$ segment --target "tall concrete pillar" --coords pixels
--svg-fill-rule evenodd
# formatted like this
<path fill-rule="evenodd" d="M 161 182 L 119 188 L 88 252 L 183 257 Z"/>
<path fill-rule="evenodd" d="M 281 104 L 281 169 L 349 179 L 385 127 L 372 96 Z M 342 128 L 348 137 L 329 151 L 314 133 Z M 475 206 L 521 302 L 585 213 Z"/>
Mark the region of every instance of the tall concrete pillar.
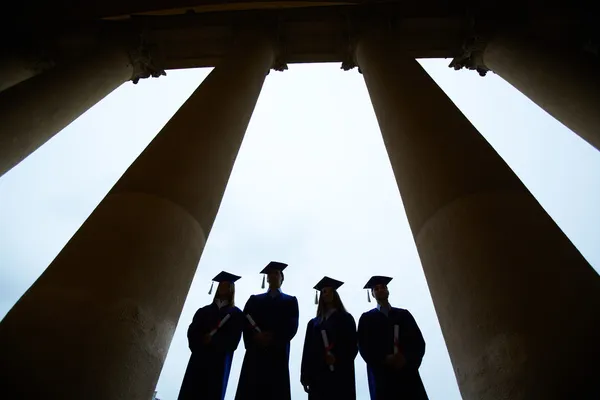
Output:
<path fill-rule="evenodd" d="M 0 92 L 32 77 L 37 75 L 47 69 L 53 67 L 54 63 L 49 59 L 45 59 L 41 56 L 29 55 L 31 56 L 24 56 L 20 54 L 12 53 L 4 53 L 0 55 Z"/>
<path fill-rule="evenodd" d="M 146 400 L 151 398 L 186 296 L 216 214 L 238 151 L 264 81 L 274 60 L 273 48 L 267 39 L 246 35 L 221 65 L 217 66 L 127 171 L 43 274 L 10 311 L 0 326 L 1 375 L 4 379 L 2 391 L 16 398 Z"/>
<path fill-rule="evenodd" d="M 462 395 L 465 400 L 587 399 L 599 398 L 600 354 L 600 278 L 502 159 L 419 65 L 383 34 L 366 35 L 358 44 L 355 53 L 357 63 L 363 73 L 398 185 Z"/>
<path fill-rule="evenodd" d="M 133 52 L 128 51 L 126 45 L 119 43 L 106 43 L 78 60 L 60 65 L 15 85 L 0 93 L 0 177 L 77 118 L 88 109 L 126 81 L 132 79 L 139 79 L 141 68 L 139 59 L 132 57 Z"/>
<path fill-rule="evenodd" d="M 600 62 L 585 54 L 572 51 L 527 36 L 514 33 L 500 33 L 487 40 L 483 41 L 464 57 L 455 59 L 451 65 L 457 69 L 463 67 L 477 69 L 483 76 L 488 69 L 496 73 L 551 115 L 596 148 L 600 150 L 600 85 Z"/>

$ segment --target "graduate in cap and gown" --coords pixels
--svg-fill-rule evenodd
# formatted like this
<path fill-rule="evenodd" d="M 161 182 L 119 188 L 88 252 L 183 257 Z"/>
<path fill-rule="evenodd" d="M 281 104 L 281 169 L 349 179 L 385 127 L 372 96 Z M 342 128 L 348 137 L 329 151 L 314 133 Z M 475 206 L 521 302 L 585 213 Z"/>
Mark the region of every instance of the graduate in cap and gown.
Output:
<path fill-rule="evenodd" d="M 244 309 L 246 323 L 243 332 L 243 337 L 246 350 L 235 398 L 237 400 L 291 400 L 290 390 L 289 359 L 290 342 L 297 332 L 299 315 L 298 304 L 296 297 L 285 294 L 281 291 L 281 285 L 284 280 L 283 270 L 287 267 L 287 263 L 271 262 L 260 272 L 266 275 L 269 287 L 267 293 L 252 295 L 247 302 Z M 265 281 L 263 276 L 263 289 Z"/>
<path fill-rule="evenodd" d="M 319 301 L 315 296 L 316 303 L 318 303 L 317 316 L 308 322 L 303 351 L 301 367 L 301 382 L 308 395 L 309 400 L 356 400 L 354 360 L 358 352 L 356 326 L 354 318 L 345 309 L 337 290 L 344 283 L 328 277 L 325 277 L 313 288 L 321 293 Z"/>
<path fill-rule="evenodd" d="M 196 312 L 188 331 L 189 346 L 192 353 L 184 377 L 178 398 L 180 400 L 223 400 L 225 395 L 234 352 L 239 344 L 245 320 L 243 314 L 239 308 L 235 307 L 234 299 L 235 295 L 235 282 L 241 277 L 225 272 L 221 272 L 212 280 L 219 283 L 211 304 L 201 308 Z M 213 289 L 212 283 L 209 295 Z"/>
<path fill-rule="evenodd" d="M 423 400 L 428 398 L 418 371 L 425 352 L 425 342 L 416 321 L 408 310 L 392 307 L 388 301 L 389 293 L 387 285 L 393 278 L 381 276 L 373 276 L 367 283 L 364 288 L 369 290 L 368 295 L 369 302 L 371 293 L 377 302 L 377 307 L 367 312 L 363 313 L 359 321 L 358 332 L 359 351 L 367 366 L 369 388 L 371 400 Z"/>

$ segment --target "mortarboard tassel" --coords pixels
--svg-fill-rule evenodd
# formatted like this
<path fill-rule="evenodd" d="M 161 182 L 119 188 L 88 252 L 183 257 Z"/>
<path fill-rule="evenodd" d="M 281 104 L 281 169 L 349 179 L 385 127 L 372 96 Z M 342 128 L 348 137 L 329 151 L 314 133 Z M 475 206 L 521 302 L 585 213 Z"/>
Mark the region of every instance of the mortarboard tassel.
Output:
<path fill-rule="evenodd" d="M 209 291 L 208 293 L 209 295 L 212 294 L 214 282 L 215 281 L 211 282 L 211 286 Z"/>
<path fill-rule="evenodd" d="M 318 305 L 318 291 L 316 291 L 315 294 L 315 305 Z"/>
<path fill-rule="evenodd" d="M 265 287 L 265 277 L 267 276 L 263 275 L 262 285 L 262 289 L 266 288 Z"/>
<path fill-rule="evenodd" d="M 369 304 L 371 301 L 370 292 L 369 294 L 370 290 L 367 291 L 368 296 L 368 300 Z"/>

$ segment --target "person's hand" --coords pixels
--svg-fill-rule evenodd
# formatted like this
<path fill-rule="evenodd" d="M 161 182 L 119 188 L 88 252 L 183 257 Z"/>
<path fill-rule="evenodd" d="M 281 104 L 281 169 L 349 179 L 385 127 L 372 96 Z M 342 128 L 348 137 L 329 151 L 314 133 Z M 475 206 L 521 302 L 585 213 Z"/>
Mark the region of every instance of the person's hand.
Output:
<path fill-rule="evenodd" d="M 264 346 L 266 347 L 272 344 L 273 339 L 273 335 L 272 333 L 267 331 L 268 332 L 263 332 L 264 342 Z"/>
<path fill-rule="evenodd" d="M 393 354 L 390 354 L 386 356 L 384 360 L 384 364 L 389 367 L 393 367 L 394 366 L 394 362 L 395 358 Z"/>
<path fill-rule="evenodd" d="M 263 347 L 266 347 L 270 345 L 272 341 L 272 333 L 268 332 L 260 332 L 262 333 L 257 333 L 254 335 L 254 339 L 256 343 Z"/>
<path fill-rule="evenodd" d="M 262 346 L 263 346 L 264 341 L 264 337 L 262 333 L 260 332 L 256 332 L 253 337 L 254 342 L 259 345 Z"/>
<path fill-rule="evenodd" d="M 325 356 L 325 361 L 327 365 L 331 365 L 335 364 L 336 359 L 334 358 L 336 357 L 329 353 L 328 352 Z"/>
<path fill-rule="evenodd" d="M 406 364 L 406 359 L 404 355 L 401 353 L 399 352 L 393 355 L 393 367 L 396 369 L 402 369 Z"/>
<path fill-rule="evenodd" d="M 399 351 L 399 353 L 387 355 L 384 362 L 388 367 L 396 369 L 402 369 L 406 364 L 406 360 L 405 356 L 401 353 Z"/>
<path fill-rule="evenodd" d="M 303 384 L 304 391 L 307 393 L 310 393 L 310 389 L 309 385 Z"/>
<path fill-rule="evenodd" d="M 209 334 L 205 334 L 202 339 L 202 341 L 204 345 L 208 345 L 211 341 L 212 340 L 212 336 Z"/>

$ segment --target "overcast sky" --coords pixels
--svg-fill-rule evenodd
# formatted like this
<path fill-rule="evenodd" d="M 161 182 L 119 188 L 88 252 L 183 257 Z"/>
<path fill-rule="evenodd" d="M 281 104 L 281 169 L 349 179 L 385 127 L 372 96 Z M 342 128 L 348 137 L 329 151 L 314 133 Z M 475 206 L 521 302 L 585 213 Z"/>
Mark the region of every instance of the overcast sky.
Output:
<path fill-rule="evenodd" d="M 342 72 L 337 64 L 293 65 L 289 71 L 268 75 L 192 286 L 158 384 L 159 397 L 163 400 L 175 400 L 189 356 L 185 332 L 196 309 L 212 301 L 208 293 L 211 278 L 223 269 L 244 276 L 237 286 L 237 302 L 241 309 L 250 294 L 262 291 L 260 270 L 272 259 L 289 263 L 283 290 L 298 297 L 300 305 L 300 329 L 292 344 L 290 365 L 293 399 L 306 399 L 299 382 L 299 366 L 306 323 L 315 313 L 313 286 L 324 274 L 347 283 L 339 290 L 343 301 L 356 320 L 371 306 L 362 287 L 371 274 L 393 275 L 390 287 L 392 305 L 410 309 L 422 329 L 428 348 L 420 371 L 431 400 L 461 399 L 400 198 L 364 82 L 358 71 Z M 52 139 L 46 145 L 0 179 L 0 318 L 5 314 L 48 265 L 125 170 L 208 73 L 209 69 L 170 71 L 167 77 L 125 84 Z M 483 79 L 473 72 L 447 69 L 448 60 L 425 60 L 423 66 L 520 177 L 596 270 L 600 269 L 600 153 L 558 123 L 493 73 Z M 244 351 L 242 342 L 235 355 L 227 397 L 233 400 Z M 358 400 L 368 399 L 364 362 L 358 356 L 356 374 Z"/>

